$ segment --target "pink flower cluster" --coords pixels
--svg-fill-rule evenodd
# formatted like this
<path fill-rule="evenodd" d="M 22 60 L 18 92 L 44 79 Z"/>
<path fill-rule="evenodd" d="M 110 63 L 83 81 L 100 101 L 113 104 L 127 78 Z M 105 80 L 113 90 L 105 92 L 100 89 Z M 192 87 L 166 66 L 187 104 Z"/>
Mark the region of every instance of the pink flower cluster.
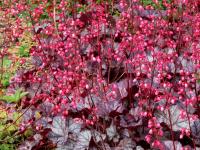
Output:
<path fill-rule="evenodd" d="M 161 149 L 164 149 L 164 141 L 167 139 L 172 141 L 174 150 L 176 147 L 176 141 L 180 141 L 185 137 L 190 138 L 192 142 L 191 147 L 195 149 L 197 146 L 197 137 L 192 130 L 195 124 L 200 118 L 200 87 L 199 83 L 200 73 L 200 0 L 181 1 L 175 0 L 152 1 L 152 5 L 145 6 L 142 1 L 136 0 L 125 0 L 97 1 L 93 0 L 87 1 L 82 0 L 70 1 L 60 0 L 59 2 L 55 0 L 53 2 L 45 1 L 39 1 L 33 5 L 22 1 L 17 1 L 11 8 L 10 13 L 16 17 L 23 13 L 27 15 L 18 23 L 19 27 L 26 20 L 30 21 L 32 25 L 33 40 L 37 43 L 37 46 L 32 47 L 30 51 L 34 66 L 34 69 L 25 71 L 20 74 L 20 83 L 14 82 L 13 85 L 19 85 L 24 87 L 31 94 L 24 102 L 24 107 L 29 109 L 41 111 L 42 117 L 51 117 L 60 115 L 67 119 L 71 118 L 83 123 L 83 128 L 95 129 L 102 133 L 106 133 L 105 129 L 109 126 L 111 122 L 116 125 L 116 133 L 126 129 L 130 132 L 134 132 L 130 136 L 136 143 L 143 139 L 153 147 Z M 143 128 L 147 131 L 142 131 L 144 136 L 140 135 L 140 138 L 136 138 L 136 134 Z M 39 126 L 36 120 L 31 126 L 35 127 Z M 43 106 L 48 107 L 45 105 L 49 106 L 47 111 Z M 114 146 L 110 140 L 111 146 Z"/>

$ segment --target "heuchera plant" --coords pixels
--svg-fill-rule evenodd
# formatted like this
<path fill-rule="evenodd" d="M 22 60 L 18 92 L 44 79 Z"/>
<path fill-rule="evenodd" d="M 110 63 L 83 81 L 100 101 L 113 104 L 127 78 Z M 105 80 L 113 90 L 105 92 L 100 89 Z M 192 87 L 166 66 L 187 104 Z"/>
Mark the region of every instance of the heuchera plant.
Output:
<path fill-rule="evenodd" d="M 33 33 L 33 40 L 38 44 L 30 49 L 30 53 L 34 67 L 28 70 L 22 70 L 13 78 L 11 88 L 22 87 L 30 94 L 21 104 L 24 109 L 24 122 L 21 126 L 21 133 L 31 126 L 36 135 L 32 138 L 32 148 L 41 147 L 52 145 L 64 149 L 71 147 L 75 149 L 109 149 L 113 148 L 120 149 L 130 149 L 139 148 L 148 149 L 152 148 L 159 149 L 197 149 L 200 145 L 199 123 L 200 113 L 199 95 L 200 91 L 199 83 L 200 69 L 200 47 L 199 43 L 200 31 L 200 0 L 194 0 L 152 0 L 153 5 L 144 5 L 143 1 L 135 0 L 111 0 L 107 1 L 83 0 L 75 0 L 29 1 L 19 0 L 17 1 L 5 1 L 4 5 L 10 6 L 6 11 L 6 15 L 12 15 L 17 21 L 13 36 L 19 36 L 24 31 L 28 30 Z M 21 28 L 24 19 L 29 21 L 31 25 Z M 46 143 L 47 139 L 55 144 Z"/>

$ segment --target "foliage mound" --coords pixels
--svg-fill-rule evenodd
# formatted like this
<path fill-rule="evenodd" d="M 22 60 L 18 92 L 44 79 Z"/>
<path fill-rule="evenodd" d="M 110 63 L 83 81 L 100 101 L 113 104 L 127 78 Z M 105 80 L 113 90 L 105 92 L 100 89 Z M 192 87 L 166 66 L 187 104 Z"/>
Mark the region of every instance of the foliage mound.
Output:
<path fill-rule="evenodd" d="M 200 115 L 200 87 L 199 83 L 200 75 L 200 0 L 154 0 L 150 1 L 134 0 L 72 0 L 32 1 L 16 0 L 14 1 L 5 1 L 2 5 L 6 17 L 10 16 L 15 22 L 14 27 L 10 28 L 13 40 L 21 38 L 24 33 L 28 31 L 32 34 L 31 40 L 33 44 L 29 47 L 25 46 L 20 47 L 21 56 L 27 56 L 22 53 L 26 47 L 30 54 L 30 66 L 19 70 L 12 78 L 9 87 L 10 91 L 20 89 L 29 93 L 18 102 L 22 112 L 19 130 L 22 135 L 28 129 L 32 129 L 33 134 L 20 145 L 18 149 L 24 149 L 28 147 L 32 149 L 73 149 L 77 150 L 94 149 L 108 150 L 113 148 L 117 150 L 127 149 L 196 149 L 200 147 L 199 123 Z M 4 45 L 1 51 L 3 56 L 7 51 Z M 26 59 L 22 58 L 20 64 L 26 64 Z"/>

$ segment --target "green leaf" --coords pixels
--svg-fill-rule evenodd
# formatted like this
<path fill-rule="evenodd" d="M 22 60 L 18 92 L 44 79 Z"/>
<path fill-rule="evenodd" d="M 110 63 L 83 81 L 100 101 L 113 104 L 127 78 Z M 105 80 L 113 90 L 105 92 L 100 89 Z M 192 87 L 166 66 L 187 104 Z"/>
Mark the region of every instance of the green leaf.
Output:
<path fill-rule="evenodd" d="M 27 129 L 24 133 L 25 138 L 26 137 L 30 137 L 29 136 L 33 135 L 33 133 L 32 129 Z"/>
<path fill-rule="evenodd" d="M 29 46 L 25 44 L 23 46 L 22 44 L 19 48 L 19 56 L 22 57 L 28 57 L 29 55 Z"/>
<path fill-rule="evenodd" d="M 9 57 L 5 56 L 3 58 L 3 68 L 9 68 L 12 63 L 13 62 L 9 59 L 7 58 Z M 2 59 L 0 62 L 0 65 L 2 65 Z"/>
<path fill-rule="evenodd" d="M 6 96 L 2 96 L 1 99 L 2 100 L 6 101 L 7 102 L 14 102 L 15 100 L 15 99 L 14 95 L 9 96 L 5 95 Z"/>
<path fill-rule="evenodd" d="M 49 17 L 48 13 L 44 12 L 46 13 L 43 13 L 40 17 L 41 20 L 48 19 Z"/>
<path fill-rule="evenodd" d="M 2 119 L 7 118 L 7 114 L 6 111 L 2 110 L 0 112 L 0 119 Z"/>
<path fill-rule="evenodd" d="M 1 144 L 0 146 L 0 150 L 14 150 L 15 149 L 13 144 Z"/>
<path fill-rule="evenodd" d="M 17 130 L 17 126 L 13 124 L 8 126 L 10 127 L 8 128 L 7 129 L 7 130 L 10 134 L 16 131 Z"/>
<path fill-rule="evenodd" d="M 20 99 L 20 97 L 21 89 L 18 89 L 15 93 L 14 95 L 15 99 L 15 101 L 19 101 Z"/>
<path fill-rule="evenodd" d="M 22 119 L 20 118 L 19 117 L 21 116 L 21 113 L 15 112 L 12 114 L 12 119 L 15 121 L 16 120 L 18 121 L 16 123 L 19 124 L 21 122 Z M 19 118 L 19 119 L 18 119 Z M 18 119 L 18 120 L 17 119 Z"/>
<path fill-rule="evenodd" d="M 86 5 L 83 5 L 77 9 L 77 11 L 78 13 L 83 12 L 87 11 L 86 10 Z"/>
<path fill-rule="evenodd" d="M 9 142 L 7 143 L 14 143 L 15 141 L 15 139 L 11 137 L 9 137 L 7 141 Z"/>
<path fill-rule="evenodd" d="M 6 125 L 0 125 L 0 139 L 4 139 L 6 135 L 5 126 Z"/>
<path fill-rule="evenodd" d="M 27 95 L 29 93 L 27 92 L 23 92 L 21 93 L 20 94 L 20 98 L 19 96 L 20 99 Z"/>
<path fill-rule="evenodd" d="M 96 3 L 99 4 L 101 3 L 101 0 L 96 0 Z"/>
<path fill-rule="evenodd" d="M 140 0 L 141 3 L 145 6 L 151 5 L 152 6 L 156 9 L 165 9 L 165 8 L 162 4 L 162 0 L 158 0 L 158 5 L 157 5 L 151 0 Z M 168 0 L 169 3 L 171 0 Z"/>
<path fill-rule="evenodd" d="M 12 75 L 10 72 L 4 72 L 3 75 L 1 83 L 3 86 L 4 87 L 6 87 L 11 83 L 9 82 Z M 7 68 L 6 68 L 7 70 L 9 69 Z"/>
<path fill-rule="evenodd" d="M 7 68 L 8 66 L 9 68 L 12 62 L 11 59 L 10 61 L 6 55 L 3 59 L 3 67 L 6 67 Z"/>
<path fill-rule="evenodd" d="M 15 103 L 20 102 L 18 101 L 29 93 L 27 92 L 22 92 L 22 90 L 21 89 L 17 89 L 15 93 L 16 94 L 8 95 L 7 95 L 0 97 L 0 101 L 1 100 L 11 103 Z"/>
<path fill-rule="evenodd" d="M 8 87 L 10 83 L 8 79 L 3 79 L 2 82 L 3 87 Z"/>

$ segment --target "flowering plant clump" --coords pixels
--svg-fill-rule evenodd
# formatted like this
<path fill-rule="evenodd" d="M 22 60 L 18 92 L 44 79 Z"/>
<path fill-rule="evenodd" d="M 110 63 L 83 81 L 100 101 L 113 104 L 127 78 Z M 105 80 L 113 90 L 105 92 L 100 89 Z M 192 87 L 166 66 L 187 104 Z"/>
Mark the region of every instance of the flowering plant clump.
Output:
<path fill-rule="evenodd" d="M 20 0 L 16 1 L 5 1 L 3 5 L 8 6 L 4 15 L 11 15 L 16 21 L 16 27 L 13 32 L 13 37 L 20 37 L 23 32 L 28 31 L 32 33 L 32 39 L 36 44 L 30 48 L 31 68 L 20 70 L 11 80 L 10 89 L 22 88 L 29 93 L 20 103 L 23 109 L 22 122 L 19 126 L 21 134 L 31 127 L 34 134 L 19 146 L 19 149 L 26 149 L 27 145 L 33 149 L 46 148 L 71 149 L 83 150 L 88 149 L 164 149 L 196 149 L 200 147 L 200 136 L 199 132 L 200 114 L 200 87 L 199 83 L 200 77 L 200 0 L 153 0 L 149 3 L 138 0 L 75 0 L 29 1 Z"/>

